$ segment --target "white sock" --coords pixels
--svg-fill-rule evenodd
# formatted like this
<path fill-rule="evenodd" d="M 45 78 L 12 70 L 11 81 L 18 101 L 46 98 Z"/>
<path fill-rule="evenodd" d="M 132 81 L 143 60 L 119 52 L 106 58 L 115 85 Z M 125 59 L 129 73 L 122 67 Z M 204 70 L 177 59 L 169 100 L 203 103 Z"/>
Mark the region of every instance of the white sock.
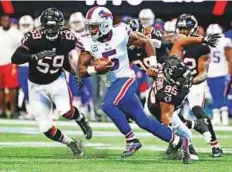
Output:
<path fill-rule="evenodd" d="M 71 144 L 69 143 L 73 141 L 73 139 L 64 134 L 63 133 L 63 138 L 61 142 L 64 144 Z"/>
<path fill-rule="evenodd" d="M 172 118 L 172 122 L 174 130 L 176 130 L 176 132 L 178 136 L 182 136 L 187 137 L 190 141 L 192 138 L 192 134 L 191 132 L 187 127 L 180 119 L 177 113 L 174 113 Z"/>
<path fill-rule="evenodd" d="M 221 107 L 221 109 L 219 110 L 221 110 L 222 124 L 227 126 L 228 124 L 229 126 L 229 118 L 228 107 L 224 106 L 225 107 Z"/>
<path fill-rule="evenodd" d="M 221 120 L 220 115 L 221 117 L 220 112 L 220 110 L 218 109 L 213 109 L 213 113 L 212 124 L 215 125 L 220 125 L 221 124 Z"/>

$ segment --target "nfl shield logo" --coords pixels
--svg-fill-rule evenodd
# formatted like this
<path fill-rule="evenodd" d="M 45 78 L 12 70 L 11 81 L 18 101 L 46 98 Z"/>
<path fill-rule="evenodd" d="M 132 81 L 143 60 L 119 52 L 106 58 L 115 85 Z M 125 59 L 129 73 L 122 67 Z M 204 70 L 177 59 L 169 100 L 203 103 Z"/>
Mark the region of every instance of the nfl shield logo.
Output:
<path fill-rule="evenodd" d="M 93 52 L 99 51 L 98 50 L 98 49 L 97 45 L 92 45 L 91 48 Z"/>

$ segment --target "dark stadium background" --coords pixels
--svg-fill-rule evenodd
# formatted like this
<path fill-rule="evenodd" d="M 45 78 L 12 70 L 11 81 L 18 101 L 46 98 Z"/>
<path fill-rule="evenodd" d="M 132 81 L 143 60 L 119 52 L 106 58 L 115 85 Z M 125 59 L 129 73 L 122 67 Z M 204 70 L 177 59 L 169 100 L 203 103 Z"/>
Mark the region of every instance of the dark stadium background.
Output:
<path fill-rule="evenodd" d="M 121 6 L 117 6 L 113 5 L 112 1 L 107 1 L 106 6 L 107 7 L 112 10 L 113 14 L 119 16 L 127 14 L 133 16 L 137 16 L 140 10 L 144 8 L 151 8 L 154 12 L 157 18 L 161 18 L 164 20 L 168 20 L 178 16 L 183 13 L 190 13 L 196 16 L 199 22 L 203 27 L 207 27 L 211 23 L 217 22 L 223 26 L 225 30 L 229 29 L 232 14 L 232 1 L 214 1 L 192 2 L 181 2 L 169 3 L 161 1 L 144 1 L 140 4 L 136 6 L 130 5 L 127 1 L 123 1 Z M 0 14 L 4 13 L 12 13 L 12 16 L 17 18 L 23 15 L 27 14 L 37 17 L 45 8 L 50 7 L 55 7 L 59 9 L 64 12 L 67 17 L 73 12 L 78 11 L 85 13 L 91 6 L 86 5 L 86 1 L 12 1 L 14 2 L 7 1 L 3 2 L 2 0 L 0 7 Z"/>

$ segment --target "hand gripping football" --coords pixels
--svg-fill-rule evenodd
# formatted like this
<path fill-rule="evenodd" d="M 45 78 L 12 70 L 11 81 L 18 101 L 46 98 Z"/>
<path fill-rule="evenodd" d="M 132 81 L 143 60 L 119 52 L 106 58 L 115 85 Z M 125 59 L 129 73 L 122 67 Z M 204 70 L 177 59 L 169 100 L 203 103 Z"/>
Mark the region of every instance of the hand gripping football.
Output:
<path fill-rule="evenodd" d="M 110 71 L 110 70 L 113 66 L 113 62 L 109 59 L 105 58 L 97 58 L 99 59 L 95 59 L 92 63 L 92 64 L 95 68 L 96 72 L 99 74 L 104 74 Z"/>

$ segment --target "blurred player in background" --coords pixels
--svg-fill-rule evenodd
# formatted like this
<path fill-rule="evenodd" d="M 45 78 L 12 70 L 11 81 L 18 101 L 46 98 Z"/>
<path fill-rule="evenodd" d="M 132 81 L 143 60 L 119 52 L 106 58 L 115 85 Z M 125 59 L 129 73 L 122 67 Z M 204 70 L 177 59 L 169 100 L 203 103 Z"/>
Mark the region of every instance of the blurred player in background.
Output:
<path fill-rule="evenodd" d="M 228 63 L 227 61 L 231 58 L 232 44 L 231 40 L 229 38 L 225 38 L 223 34 L 223 30 L 221 26 L 217 24 L 212 24 L 210 25 L 209 25 L 206 31 L 207 35 L 211 34 L 218 33 L 222 35 L 220 42 L 216 48 L 211 48 L 210 53 L 210 62 L 208 72 L 208 84 L 213 101 L 212 103 L 213 113 L 212 123 L 215 125 L 229 125 L 228 103 L 226 97 L 224 93 L 226 84 L 226 79 L 228 75 Z"/>
<path fill-rule="evenodd" d="M 21 39 L 23 38 L 23 34 L 17 29 L 15 27 L 11 27 L 10 17 L 8 15 L 5 15 L 1 16 L 0 38 L 0 45 L 1 43 L 0 50 L 0 107 L 2 111 L 1 117 L 6 118 L 6 105 L 7 97 L 5 93 L 7 88 L 10 106 L 10 117 L 15 118 L 17 117 L 16 113 L 16 109 L 17 89 L 19 85 L 18 78 L 18 70 L 16 65 L 11 63 L 11 57 L 14 52 L 20 43 Z"/>
<path fill-rule="evenodd" d="M 193 85 L 190 89 L 190 91 L 187 98 L 190 108 L 197 119 L 205 118 L 206 119 L 204 123 L 202 123 L 202 129 L 195 129 L 202 134 L 206 142 L 212 146 L 212 156 L 217 157 L 222 156 L 223 153 L 221 149 L 217 140 L 215 132 L 213 128 L 211 120 L 207 114 L 205 113 L 203 108 L 204 104 L 204 95 L 206 84 L 207 74 L 210 60 L 208 55 L 210 52 L 208 45 L 197 44 L 193 45 L 189 45 L 184 48 L 184 61 L 189 67 L 192 71 L 193 79 Z M 184 34 L 188 36 L 192 36 L 196 35 L 196 33 L 198 26 L 198 21 L 193 15 L 189 14 L 182 14 L 178 19 L 176 25 L 176 33 Z M 206 129 L 204 129 L 207 124 L 210 132 L 210 136 Z M 188 128 L 194 128 L 194 125 L 190 126 L 189 124 Z M 182 118 L 183 122 L 187 123 L 184 118 Z"/>
<path fill-rule="evenodd" d="M 92 131 L 86 118 L 77 108 L 72 105 L 72 98 L 66 80 L 63 69 L 70 71 L 69 58 L 71 51 L 74 55 L 78 52 L 75 51 L 76 39 L 70 30 L 66 30 L 63 28 L 64 24 L 64 18 L 62 13 L 58 10 L 54 8 L 47 8 L 42 14 L 40 18 L 41 24 L 41 29 L 36 29 L 31 31 L 26 34 L 22 42 L 22 45 L 18 47 L 12 57 L 12 63 L 18 64 L 29 63 L 29 99 L 30 105 L 33 110 L 32 113 L 38 125 L 40 130 L 47 138 L 67 145 L 72 151 L 74 155 L 82 155 L 81 144 L 77 141 L 69 137 L 56 128 L 49 114 L 53 108 L 53 103 L 54 103 L 59 114 L 60 115 L 69 120 L 74 120 L 81 128 L 87 140 L 92 138 Z"/>
<path fill-rule="evenodd" d="M 25 119 L 31 119 L 33 118 L 31 113 L 30 104 L 29 106 L 28 89 L 28 71 L 29 73 L 28 63 L 26 63 L 18 66 L 19 72 L 19 79 L 20 87 L 22 90 L 23 94 L 20 94 L 20 91 L 19 94 L 19 107 L 22 107 L 23 101 L 25 102 L 26 112 L 23 116 L 19 117 Z M 24 36 L 27 32 L 34 30 L 34 21 L 32 17 L 28 15 L 24 15 L 26 16 L 22 16 L 19 20 L 19 29 Z"/>
<path fill-rule="evenodd" d="M 154 41 L 152 45 L 153 45 L 155 49 L 156 47 L 160 48 L 161 42 L 160 42 L 162 34 L 159 30 L 154 29 L 153 24 L 154 26 L 155 17 L 154 13 L 149 9 L 142 9 L 139 14 L 139 20 L 131 18 L 124 22 L 130 25 L 130 26 L 133 31 L 137 31 L 145 35 L 146 37 L 151 38 L 151 41 Z M 151 61 L 149 60 L 147 55 L 145 49 L 131 45 L 129 46 L 128 47 L 128 52 L 129 58 L 133 65 L 133 67 L 135 71 L 138 85 L 137 90 L 138 88 L 137 93 L 144 105 L 145 101 L 146 95 L 146 93 L 149 87 L 148 76 L 147 77 L 145 70 L 143 69 L 142 62 L 139 60 L 143 59 L 145 61 Z M 157 61 L 153 62 L 156 63 L 156 62 Z"/>
<path fill-rule="evenodd" d="M 78 86 L 76 82 L 75 76 L 71 75 L 69 77 L 69 85 L 73 95 L 73 103 L 78 107 L 80 107 L 80 110 L 91 116 L 90 117 L 91 121 L 95 121 L 96 119 L 95 113 L 94 110 L 94 106 L 92 96 L 92 86 L 89 78 L 83 78 L 82 80 L 82 84 L 78 89 Z M 84 27 L 84 21 L 85 19 L 82 13 L 80 12 L 76 12 L 72 14 L 71 13 L 69 20 L 69 25 L 73 33 L 77 38 L 79 37 L 83 37 L 87 36 L 87 34 Z"/>

